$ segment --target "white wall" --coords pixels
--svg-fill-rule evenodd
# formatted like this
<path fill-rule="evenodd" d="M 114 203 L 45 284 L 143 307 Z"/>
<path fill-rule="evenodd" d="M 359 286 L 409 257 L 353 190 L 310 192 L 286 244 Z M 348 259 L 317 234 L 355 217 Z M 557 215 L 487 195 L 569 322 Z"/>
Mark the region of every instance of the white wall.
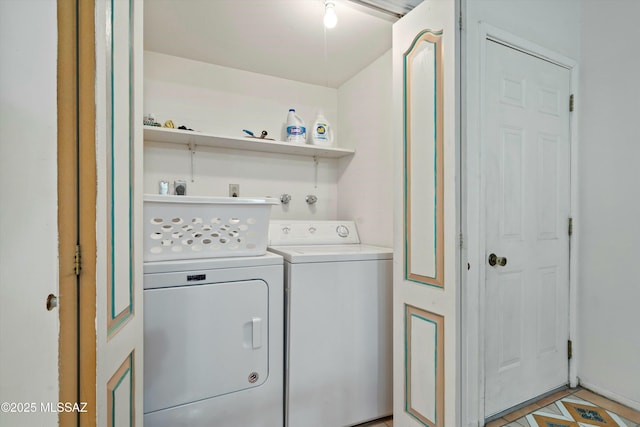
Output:
<path fill-rule="evenodd" d="M 564 0 L 560 2 L 555 0 L 465 0 L 464 4 L 463 91 L 466 107 L 463 111 L 463 120 L 467 125 L 463 132 L 463 141 L 467 142 L 463 149 L 465 165 L 463 179 L 465 183 L 466 224 L 463 220 L 464 245 L 463 251 L 470 265 L 470 270 L 463 269 L 463 288 L 465 293 L 462 297 L 462 320 L 466 333 L 466 349 L 463 358 L 463 380 L 462 409 L 465 426 L 477 426 L 479 418 L 483 416 L 480 379 L 482 374 L 482 344 L 479 339 L 480 308 L 481 273 L 485 263 L 481 232 L 481 214 L 482 204 L 480 188 L 481 166 L 480 137 L 481 133 L 480 112 L 481 22 L 503 30 L 555 52 L 577 60 L 580 55 L 580 0 Z"/>
<path fill-rule="evenodd" d="M 362 243 L 391 247 L 393 243 L 392 227 L 393 219 L 393 154 L 391 114 L 392 94 L 391 86 L 392 76 L 391 52 L 390 50 L 362 71 L 338 88 L 338 101 L 340 141 L 343 146 L 356 149 L 356 156 L 341 159 L 338 183 L 338 219 L 355 219 Z"/>
<path fill-rule="evenodd" d="M 57 34 L 56 3 L 40 1 L 0 1 L 0 159 L 0 246 L 0 402 L 33 402 L 37 404 L 37 413 L 17 414 L 0 413 L 0 424 L 26 426 L 57 425 L 57 414 L 40 412 L 40 402 L 58 402 L 58 310 L 46 311 L 45 304 L 48 293 L 58 293 L 57 184 L 57 127 L 56 82 Z"/>
<path fill-rule="evenodd" d="M 243 137 L 242 129 L 248 129 L 258 134 L 266 129 L 271 137 L 281 140 L 288 110 L 293 107 L 310 128 L 320 108 L 335 128 L 339 145 L 341 145 L 337 116 L 337 90 L 180 58 L 153 52 L 145 52 L 144 77 L 144 111 L 153 113 L 160 124 L 170 118 L 176 126 L 184 125 L 195 130 L 224 136 Z M 159 180 L 187 179 L 188 194 L 197 195 L 227 196 L 229 183 L 240 184 L 240 196 L 279 196 L 283 193 L 292 194 L 290 206 L 274 206 L 271 214 L 273 219 L 335 219 L 337 210 L 338 161 L 334 159 L 319 159 L 317 170 L 311 157 L 245 151 L 204 147 L 197 147 L 194 159 L 194 182 L 191 182 L 191 155 L 186 146 L 146 141 L 145 158 L 144 192 L 157 194 Z M 311 193 L 318 197 L 318 203 L 311 207 L 306 204 L 304 197 Z"/>
<path fill-rule="evenodd" d="M 637 80 L 640 73 L 640 59 L 637 42 L 640 37 L 637 20 L 640 15 L 640 2 L 633 0 L 587 1 L 582 4 L 582 42 L 581 95 L 577 102 L 580 115 L 580 216 L 577 220 L 577 231 L 580 237 L 579 284 L 579 377 L 583 385 L 640 410 L 640 309 L 640 280 L 636 271 L 640 254 L 640 235 L 637 224 L 640 214 L 639 186 L 640 180 L 640 86 Z"/>

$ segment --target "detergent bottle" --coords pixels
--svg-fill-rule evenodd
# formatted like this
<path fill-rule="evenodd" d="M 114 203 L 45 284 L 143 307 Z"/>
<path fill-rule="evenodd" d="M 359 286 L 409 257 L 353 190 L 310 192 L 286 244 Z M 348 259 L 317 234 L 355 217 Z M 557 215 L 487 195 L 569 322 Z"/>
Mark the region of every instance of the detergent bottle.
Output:
<path fill-rule="evenodd" d="M 329 146 L 333 145 L 333 140 L 334 138 L 332 129 L 328 121 L 324 116 L 321 110 L 317 116 L 312 128 L 311 137 L 311 143 L 315 145 L 320 145 Z"/>
<path fill-rule="evenodd" d="M 286 136 L 288 142 L 298 142 L 302 143 L 306 142 L 306 129 L 304 121 L 296 114 L 295 109 L 290 109 L 287 116 L 286 129 Z"/>

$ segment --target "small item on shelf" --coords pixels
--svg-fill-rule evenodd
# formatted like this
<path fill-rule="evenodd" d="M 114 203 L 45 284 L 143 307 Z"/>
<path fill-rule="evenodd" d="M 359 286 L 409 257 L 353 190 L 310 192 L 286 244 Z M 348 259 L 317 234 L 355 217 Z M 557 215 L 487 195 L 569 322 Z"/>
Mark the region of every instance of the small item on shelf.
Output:
<path fill-rule="evenodd" d="M 243 129 L 243 133 L 244 131 L 247 135 L 246 137 L 258 139 L 270 140 L 274 141 L 274 139 L 272 138 L 267 138 L 265 137 L 269 134 L 268 133 L 265 129 L 261 132 L 261 136 L 257 137 L 252 131 L 245 129 Z"/>
<path fill-rule="evenodd" d="M 161 180 L 159 183 L 159 194 L 164 195 L 169 195 L 169 182 L 165 180 Z"/>
<path fill-rule="evenodd" d="M 287 116 L 286 129 L 287 141 L 289 142 L 306 143 L 306 129 L 304 121 L 297 115 L 295 109 L 290 109 Z"/>
<path fill-rule="evenodd" d="M 163 125 L 163 127 L 168 128 L 175 128 L 175 127 L 174 123 L 170 120 L 166 120 Z"/>
<path fill-rule="evenodd" d="M 151 113 L 147 113 L 143 118 L 143 124 L 149 126 L 153 126 L 160 127 L 161 125 L 155 121 L 155 118 L 153 114 Z"/>
<path fill-rule="evenodd" d="M 189 128 L 185 127 L 187 126 L 182 125 L 178 127 L 178 129 L 183 130 L 193 131 L 193 129 Z"/>
<path fill-rule="evenodd" d="M 327 120 L 323 115 L 322 111 L 319 111 L 317 117 L 312 128 L 310 144 L 311 143 L 315 145 L 332 146 L 334 143 L 334 136 L 332 128 Z"/>
<path fill-rule="evenodd" d="M 262 139 L 275 140 L 272 138 L 266 138 L 266 137 L 268 134 L 269 133 L 265 130 L 264 129 L 261 133 L 260 139 Z"/>
<path fill-rule="evenodd" d="M 187 184 L 185 180 L 175 180 L 174 183 L 174 189 L 175 195 L 179 195 L 183 196 L 187 194 Z"/>

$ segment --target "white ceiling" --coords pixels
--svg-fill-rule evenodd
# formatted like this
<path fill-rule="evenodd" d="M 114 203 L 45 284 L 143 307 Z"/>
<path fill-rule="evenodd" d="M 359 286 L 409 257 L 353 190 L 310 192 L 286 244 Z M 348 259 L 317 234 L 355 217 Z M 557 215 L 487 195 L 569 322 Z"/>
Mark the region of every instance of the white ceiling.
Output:
<path fill-rule="evenodd" d="M 345 0 L 336 0 L 337 27 L 326 31 L 323 25 L 324 0 L 144 0 L 144 49 L 152 51 L 273 76 L 330 87 L 339 86 L 391 48 L 391 26 L 395 18 Z M 381 3 L 414 4 L 422 0 L 394 0 Z"/>

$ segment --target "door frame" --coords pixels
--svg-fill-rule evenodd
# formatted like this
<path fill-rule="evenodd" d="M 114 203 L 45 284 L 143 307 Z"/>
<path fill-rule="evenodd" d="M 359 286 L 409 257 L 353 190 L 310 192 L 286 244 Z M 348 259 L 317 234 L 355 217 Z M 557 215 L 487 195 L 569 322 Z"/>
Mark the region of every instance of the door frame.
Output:
<path fill-rule="evenodd" d="M 86 403 L 86 412 L 58 412 L 59 426 L 96 426 L 96 420 L 96 203 L 97 191 L 95 131 L 95 45 L 94 2 L 85 2 L 78 0 L 58 0 L 58 74 L 57 78 L 58 98 L 58 190 L 59 207 L 58 218 L 59 242 L 59 292 L 60 326 L 58 355 L 59 359 L 59 402 Z M 81 258 L 76 260 L 76 246 L 82 247 Z M 74 272 L 75 262 L 79 263 L 78 272 Z"/>
<path fill-rule="evenodd" d="M 486 185 L 483 156 L 485 143 L 484 110 L 486 51 L 487 43 L 496 42 L 558 65 L 570 71 L 570 90 L 576 100 L 579 96 L 579 64 L 571 58 L 484 22 L 480 22 L 479 44 L 476 48 L 480 56 L 474 61 L 467 61 L 467 66 L 473 62 L 479 65 L 477 82 L 468 81 L 467 88 L 477 88 L 478 103 L 467 105 L 468 118 L 474 115 L 478 118 L 478 137 L 472 141 L 471 130 L 467 130 L 467 136 L 464 140 L 467 171 L 462 182 L 464 187 L 466 228 L 463 246 L 467 262 L 477 264 L 462 273 L 463 327 L 462 333 L 463 355 L 463 391 L 468 406 L 464 410 L 464 425 L 484 425 L 485 415 L 485 355 L 484 351 L 485 329 L 485 287 L 486 217 L 485 213 Z M 575 108 L 570 115 L 570 213 L 575 231 L 578 222 L 578 113 Z M 578 236 L 575 232 L 570 238 L 569 271 L 569 337 L 572 341 L 574 349 L 579 346 L 577 335 L 577 282 Z M 569 386 L 574 387 L 578 385 L 577 368 L 579 357 L 575 352 L 569 362 Z M 469 93 L 472 89 L 467 89 L 466 96 L 470 100 Z M 478 212 L 470 212 L 474 205 Z M 471 49 L 465 51 L 470 54 Z"/>

